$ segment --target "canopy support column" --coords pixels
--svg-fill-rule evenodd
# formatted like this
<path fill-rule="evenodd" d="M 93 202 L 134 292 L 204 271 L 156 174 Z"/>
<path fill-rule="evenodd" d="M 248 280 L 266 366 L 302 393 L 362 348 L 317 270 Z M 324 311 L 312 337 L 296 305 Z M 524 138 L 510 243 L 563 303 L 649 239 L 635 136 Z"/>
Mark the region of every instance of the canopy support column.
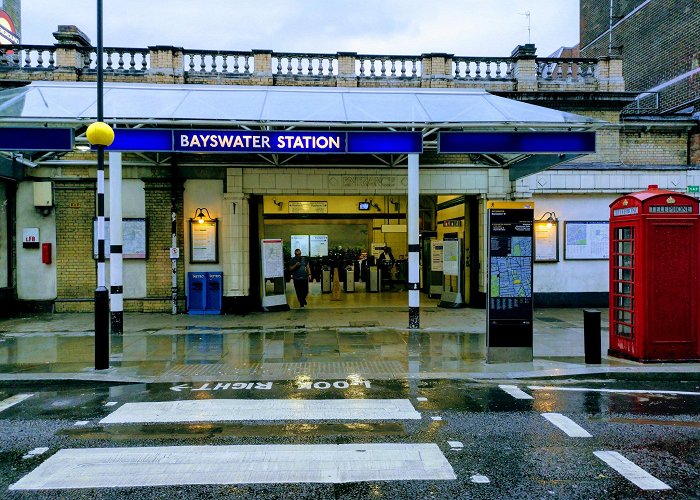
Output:
<path fill-rule="evenodd" d="M 419 242 L 419 154 L 408 154 L 408 199 L 407 214 L 408 248 L 408 280 L 409 290 L 408 294 L 409 302 L 409 329 L 416 329 L 420 327 L 420 307 L 419 256 L 420 247 Z"/>
<path fill-rule="evenodd" d="M 123 252 L 122 215 L 122 152 L 109 152 L 109 159 L 110 218 L 110 282 L 111 334 L 123 335 Z"/>

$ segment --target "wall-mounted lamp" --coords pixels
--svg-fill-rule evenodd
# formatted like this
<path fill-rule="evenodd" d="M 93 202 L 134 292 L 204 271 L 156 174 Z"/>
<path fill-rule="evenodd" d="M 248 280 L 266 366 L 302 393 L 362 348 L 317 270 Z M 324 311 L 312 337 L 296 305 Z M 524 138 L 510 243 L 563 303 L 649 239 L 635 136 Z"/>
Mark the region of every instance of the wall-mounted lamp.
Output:
<path fill-rule="evenodd" d="M 545 212 L 541 217 L 536 220 L 538 221 L 542 221 L 547 223 L 547 227 L 552 227 L 554 223 L 558 220 L 555 212 Z M 547 217 L 546 219 L 544 218 Z"/>
<path fill-rule="evenodd" d="M 389 201 L 394 207 L 396 212 L 399 212 L 400 204 L 400 202 L 398 201 L 395 202 L 392 197 Z"/>
<path fill-rule="evenodd" d="M 212 218 L 211 217 L 207 209 L 208 208 L 203 207 L 201 208 L 196 208 L 195 210 L 195 214 L 194 219 L 197 219 L 200 224 L 203 224 L 205 221 L 205 215 L 204 215 L 206 212 L 206 216 L 209 221 L 216 220 Z"/>
<path fill-rule="evenodd" d="M 283 205 L 283 202 L 281 201 L 278 202 L 276 199 L 273 199 L 273 204 L 277 206 L 278 209 L 281 209 Z"/>

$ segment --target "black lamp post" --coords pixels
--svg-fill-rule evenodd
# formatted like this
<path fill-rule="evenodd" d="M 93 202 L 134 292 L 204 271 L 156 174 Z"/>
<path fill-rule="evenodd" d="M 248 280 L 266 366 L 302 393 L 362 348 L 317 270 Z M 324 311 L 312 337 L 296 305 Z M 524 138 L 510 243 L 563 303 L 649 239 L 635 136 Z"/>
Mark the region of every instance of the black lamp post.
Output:
<path fill-rule="evenodd" d="M 97 258 L 97 286 L 94 294 L 95 338 L 95 369 L 100 370 L 109 368 L 110 349 L 109 344 L 109 297 L 105 277 L 105 231 L 104 180 L 104 147 L 111 145 L 114 139 L 114 133 L 110 126 L 103 122 L 103 61 L 102 0 L 97 0 L 97 121 L 89 126 L 86 133 L 89 142 L 97 148 Z"/>

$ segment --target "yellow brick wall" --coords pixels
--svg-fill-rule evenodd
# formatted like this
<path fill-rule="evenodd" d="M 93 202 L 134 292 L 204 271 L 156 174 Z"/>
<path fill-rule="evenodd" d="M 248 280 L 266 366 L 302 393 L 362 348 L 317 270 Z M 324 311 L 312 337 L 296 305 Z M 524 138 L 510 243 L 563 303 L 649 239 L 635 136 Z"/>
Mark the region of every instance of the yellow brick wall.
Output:
<path fill-rule="evenodd" d="M 636 132 L 624 133 L 620 136 L 622 155 L 621 159 L 623 163 L 632 165 L 637 164 L 670 165 L 687 165 L 688 145 L 688 138 L 687 133 Z"/>
<path fill-rule="evenodd" d="M 93 236 L 93 217 L 95 213 L 95 182 L 65 182 L 55 181 L 56 248 L 57 296 L 56 312 L 82 311 L 87 312 L 93 309 L 92 300 L 96 286 L 96 262 L 93 258 L 92 248 Z M 61 302 L 61 299 L 82 299 L 86 302 Z"/>
<path fill-rule="evenodd" d="M 96 285 L 96 263 L 92 253 L 93 231 L 93 219 L 95 212 L 95 181 L 67 182 L 56 181 L 55 193 L 57 238 L 56 247 L 57 286 L 56 312 L 91 312 L 94 307 L 92 302 Z M 148 257 L 146 263 L 147 295 L 145 299 L 124 299 L 124 310 L 128 312 L 171 312 L 171 280 L 172 272 L 169 250 L 171 243 L 171 219 L 170 182 L 146 182 L 146 214 L 148 226 Z M 184 263 L 181 259 L 178 263 L 178 309 L 184 311 L 185 283 Z M 182 194 L 180 190 L 177 205 L 177 232 L 178 246 L 182 248 L 184 240 L 184 230 Z"/>
<path fill-rule="evenodd" d="M 145 187 L 145 205 L 148 228 L 148 255 L 146 266 L 147 300 L 143 302 L 143 312 L 159 311 L 167 313 L 171 309 L 170 301 L 172 278 L 172 270 L 169 249 L 171 245 L 171 187 L 170 182 L 156 181 L 147 181 Z M 183 204 L 181 192 L 178 196 L 177 209 L 177 237 L 178 245 L 181 249 L 184 241 Z M 178 285 L 179 295 L 184 298 L 184 263 L 181 259 L 178 263 Z"/>

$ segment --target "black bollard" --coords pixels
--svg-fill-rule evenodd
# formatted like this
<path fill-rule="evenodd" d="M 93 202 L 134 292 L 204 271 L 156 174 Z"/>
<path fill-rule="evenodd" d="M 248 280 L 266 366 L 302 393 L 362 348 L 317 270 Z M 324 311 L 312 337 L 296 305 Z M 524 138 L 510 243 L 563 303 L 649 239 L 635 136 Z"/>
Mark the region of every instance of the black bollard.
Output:
<path fill-rule="evenodd" d="M 584 352 L 586 364 L 601 364 L 601 315 L 600 311 L 596 310 L 585 309 L 583 312 L 584 316 Z"/>
<path fill-rule="evenodd" d="M 109 368 L 110 354 L 110 348 L 109 327 L 110 323 L 109 316 L 109 296 L 106 287 L 98 287 L 95 291 L 95 370 L 103 370 Z"/>

